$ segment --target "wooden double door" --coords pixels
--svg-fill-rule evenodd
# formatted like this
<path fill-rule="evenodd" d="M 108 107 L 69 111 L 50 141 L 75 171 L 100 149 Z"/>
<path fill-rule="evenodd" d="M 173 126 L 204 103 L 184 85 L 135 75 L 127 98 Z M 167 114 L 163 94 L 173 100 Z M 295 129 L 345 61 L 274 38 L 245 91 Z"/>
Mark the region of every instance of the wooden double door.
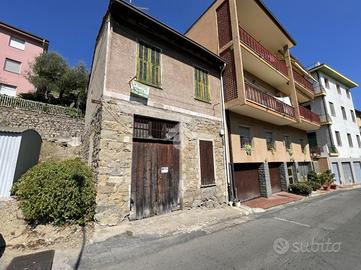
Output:
<path fill-rule="evenodd" d="M 145 141 L 133 141 L 132 173 L 131 190 L 132 212 L 132 218 L 139 219 L 170 212 L 178 208 L 179 184 L 179 149 L 173 143 L 167 142 Z"/>

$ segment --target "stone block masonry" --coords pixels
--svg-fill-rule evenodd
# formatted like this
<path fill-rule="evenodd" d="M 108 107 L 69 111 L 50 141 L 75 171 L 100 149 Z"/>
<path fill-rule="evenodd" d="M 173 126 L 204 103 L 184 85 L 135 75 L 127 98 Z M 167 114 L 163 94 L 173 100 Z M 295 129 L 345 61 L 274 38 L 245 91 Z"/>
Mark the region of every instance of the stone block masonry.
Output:
<path fill-rule="evenodd" d="M 269 169 L 269 165 L 266 161 L 265 163 L 262 163 L 259 168 L 259 175 L 260 189 L 260 193 L 262 197 L 264 197 L 268 198 L 272 196 L 272 190 L 270 176 Z"/>
<path fill-rule="evenodd" d="M 288 171 L 287 164 L 288 163 L 284 162 L 280 165 L 280 169 L 281 187 L 282 191 L 288 191 L 289 183 Z"/>
<path fill-rule="evenodd" d="M 73 109 L 36 102 L 0 95 L 0 125 L 5 127 L 34 129 L 41 135 L 43 142 L 40 161 L 50 160 L 61 160 L 80 156 L 80 149 L 79 145 L 81 141 L 80 139 L 84 130 L 84 117 L 78 117 Z"/>
<path fill-rule="evenodd" d="M 223 148 L 222 137 L 218 134 L 222 125 L 220 121 L 189 115 L 182 113 L 142 105 L 138 103 L 111 99 L 105 99 L 97 110 L 96 117 L 92 118 L 94 123 L 86 127 L 86 137 L 92 138 L 90 142 L 84 142 L 84 148 L 88 147 L 89 151 L 84 150 L 86 157 L 93 166 L 96 172 L 97 182 L 97 198 L 96 221 L 103 225 L 117 225 L 130 214 L 131 206 L 130 198 L 131 192 L 132 150 L 134 115 L 150 117 L 159 119 L 175 121 L 179 123 L 180 151 L 180 181 L 179 188 L 180 208 L 188 208 L 201 206 L 212 207 L 226 202 L 227 197 L 223 163 Z M 199 140 L 209 140 L 213 142 L 215 173 L 215 186 L 201 188 L 200 173 L 199 147 Z"/>

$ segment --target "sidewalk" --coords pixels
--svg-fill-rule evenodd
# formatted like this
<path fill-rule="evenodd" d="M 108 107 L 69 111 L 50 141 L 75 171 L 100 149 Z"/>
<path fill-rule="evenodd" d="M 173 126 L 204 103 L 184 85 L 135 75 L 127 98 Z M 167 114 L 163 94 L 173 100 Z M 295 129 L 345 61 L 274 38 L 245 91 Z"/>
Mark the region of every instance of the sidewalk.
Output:
<path fill-rule="evenodd" d="M 305 197 L 303 196 L 293 194 L 285 192 L 282 192 L 274 194 L 269 198 L 258 198 L 242 203 L 245 205 L 252 208 L 257 208 L 268 209 L 277 206 L 287 204 L 291 202 L 293 202 L 305 199 Z"/>

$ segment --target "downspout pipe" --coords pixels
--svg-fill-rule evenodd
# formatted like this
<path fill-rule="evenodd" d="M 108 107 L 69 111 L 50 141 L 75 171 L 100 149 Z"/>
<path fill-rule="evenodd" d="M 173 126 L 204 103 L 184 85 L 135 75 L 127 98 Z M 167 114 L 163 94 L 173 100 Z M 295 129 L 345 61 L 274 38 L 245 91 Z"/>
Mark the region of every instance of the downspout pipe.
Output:
<path fill-rule="evenodd" d="M 223 80 L 223 74 L 226 68 L 226 64 L 225 62 L 222 68 L 221 67 L 220 75 L 221 83 L 220 81 L 221 87 L 221 110 L 222 118 L 223 140 L 224 162 L 224 172 L 227 185 L 226 187 L 229 201 L 233 201 L 234 197 L 233 192 L 233 186 L 229 171 L 229 145 L 228 134 L 228 130 L 225 111 L 224 89 Z"/>

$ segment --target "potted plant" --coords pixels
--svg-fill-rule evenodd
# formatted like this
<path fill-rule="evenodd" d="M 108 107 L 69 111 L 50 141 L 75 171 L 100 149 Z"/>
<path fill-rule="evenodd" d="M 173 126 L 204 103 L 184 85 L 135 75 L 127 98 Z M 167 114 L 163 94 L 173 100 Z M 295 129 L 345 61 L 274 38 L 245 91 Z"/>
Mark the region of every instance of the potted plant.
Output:
<path fill-rule="evenodd" d="M 270 150 L 272 154 L 274 154 L 276 150 L 275 142 L 271 142 L 273 143 L 267 143 L 267 148 L 269 152 Z"/>
<path fill-rule="evenodd" d="M 246 153 L 246 154 L 250 156 L 252 153 L 252 145 L 248 144 L 246 144 L 244 145 L 244 149 Z"/>
<path fill-rule="evenodd" d="M 286 150 L 291 157 L 293 155 L 293 151 L 291 147 L 288 147 Z"/>
<path fill-rule="evenodd" d="M 334 174 L 329 170 L 327 170 L 320 175 L 321 183 L 323 186 L 324 190 L 330 191 L 332 185 L 334 184 L 335 180 L 335 174 Z"/>

